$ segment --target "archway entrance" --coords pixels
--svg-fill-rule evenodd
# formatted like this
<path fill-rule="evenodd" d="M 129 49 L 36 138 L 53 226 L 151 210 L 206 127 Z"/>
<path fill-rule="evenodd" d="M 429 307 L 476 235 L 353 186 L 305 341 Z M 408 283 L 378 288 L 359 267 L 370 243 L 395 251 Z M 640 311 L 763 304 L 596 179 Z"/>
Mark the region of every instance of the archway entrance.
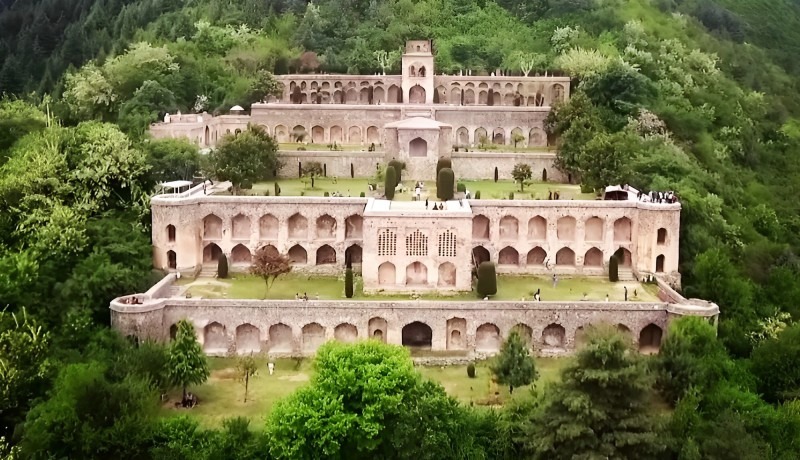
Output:
<path fill-rule="evenodd" d="M 432 345 L 432 329 L 426 324 L 417 321 L 404 326 L 402 330 L 402 344 L 414 350 L 430 350 Z"/>
<path fill-rule="evenodd" d="M 413 104 L 424 104 L 426 101 L 426 92 L 424 88 L 419 85 L 415 85 L 410 89 L 409 94 L 409 102 Z"/>
<path fill-rule="evenodd" d="M 418 137 L 409 142 L 409 156 L 414 157 L 423 157 L 427 156 L 427 142 L 423 139 Z"/>

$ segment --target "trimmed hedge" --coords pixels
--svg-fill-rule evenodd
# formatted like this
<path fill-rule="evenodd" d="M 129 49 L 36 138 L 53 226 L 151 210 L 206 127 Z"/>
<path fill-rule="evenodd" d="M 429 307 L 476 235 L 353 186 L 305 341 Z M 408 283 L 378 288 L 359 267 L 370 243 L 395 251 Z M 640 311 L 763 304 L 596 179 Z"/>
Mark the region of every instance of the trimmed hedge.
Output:
<path fill-rule="evenodd" d="M 405 169 L 405 164 L 398 160 L 391 160 L 388 164 L 389 167 L 394 167 L 396 175 L 396 179 L 395 186 L 401 183 L 402 179 L 402 170 Z"/>
<path fill-rule="evenodd" d="M 463 183 L 457 183 L 456 188 L 457 192 L 461 192 L 462 193 L 466 192 L 466 185 Z"/>
<path fill-rule="evenodd" d="M 467 374 L 469 378 L 475 378 L 476 374 L 475 370 L 475 366 L 473 363 L 469 363 L 467 367 Z"/>
<path fill-rule="evenodd" d="M 223 279 L 228 277 L 228 263 L 227 258 L 225 254 L 221 254 L 218 263 L 218 269 L 217 274 L 218 278 L 223 278 Z"/>
<path fill-rule="evenodd" d="M 484 297 L 496 294 L 497 290 L 497 283 L 495 265 L 493 262 L 485 261 L 480 264 L 477 272 L 478 278 L 476 290 L 480 297 Z"/>
<path fill-rule="evenodd" d="M 279 186 L 278 182 L 275 182 L 274 185 L 274 195 L 276 196 L 280 196 L 281 190 L 280 186 Z"/>
<path fill-rule="evenodd" d="M 437 178 L 437 197 L 441 200 L 447 201 L 452 199 L 454 194 L 454 185 L 455 179 L 453 170 L 449 168 L 444 168 L 439 171 Z"/>
<path fill-rule="evenodd" d="M 353 272 L 352 268 L 348 267 L 345 273 L 345 294 L 346 298 L 352 298 L 354 293 L 354 285 Z"/>
<path fill-rule="evenodd" d="M 612 255 L 609 260 L 609 281 L 613 282 L 617 282 L 619 280 L 618 267 L 618 260 L 616 255 Z"/>
<path fill-rule="evenodd" d="M 481 193 L 479 190 L 475 192 L 474 199 L 480 199 L 481 197 Z"/>
<path fill-rule="evenodd" d="M 452 169 L 452 159 L 441 158 L 437 161 L 436 170 L 436 177 L 438 177 L 438 175 L 441 169 L 448 168 Z"/>
<path fill-rule="evenodd" d="M 385 195 L 388 200 L 393 200 L 395 193 L 395 188 L 397 184 L 397 177 L 396 172 L 394 167 L 390 166 L 386 170 L 384 181 Z"/>

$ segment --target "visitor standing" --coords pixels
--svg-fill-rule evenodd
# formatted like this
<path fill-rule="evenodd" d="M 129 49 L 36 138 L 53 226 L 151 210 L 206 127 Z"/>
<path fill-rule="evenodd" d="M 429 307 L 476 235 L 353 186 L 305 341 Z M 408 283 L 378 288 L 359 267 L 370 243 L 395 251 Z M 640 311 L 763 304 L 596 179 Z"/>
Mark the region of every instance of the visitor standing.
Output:
<path fill-rule="evenodd" d="M 628 302 L 628 291 L 626 286 L 624 286 L 624 301 Z"/>
<path fill-rule="evenodd" d="M 557 275 L 554 272 L 553 277 L 553 288 L 555 289 L 557 287 L 558 281 Z"/>

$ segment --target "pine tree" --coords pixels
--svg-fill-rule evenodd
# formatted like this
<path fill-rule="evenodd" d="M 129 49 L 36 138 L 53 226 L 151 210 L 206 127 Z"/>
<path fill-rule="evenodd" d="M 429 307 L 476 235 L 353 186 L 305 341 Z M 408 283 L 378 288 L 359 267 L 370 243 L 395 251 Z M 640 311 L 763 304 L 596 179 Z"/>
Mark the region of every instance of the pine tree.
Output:
<path fill-rule="evenodd" d="M 492 364 L 491 369 L 500 384 L 504 384 L 509 386 L 509 392 L 513 394 L 513 388 L 531 384 L 538 376 L 535 366 L 535 362 L 526 345 L 516 330 L 512 330 L 509 336 L 503 344 L 500 353 Z"/>
<path fill-rule="evenodd" d="M 196 385 L 204 383 L 210 375 L 209 367 L 207 358 L 196 338 L 194 326 L 186 320 L 180 320 L 177 325 L 177 330 L 175 338 L 168 350 L 167 373 L 172 384 L 182 387 L 183 400 L 186 400 L 186 388 L 190 385 Z"/>
<path fill-rule="evenodd" d="M 525 448 L 535 454 L 533 458 L 542 459 L 606 458 L 625 459 L 652 458 L 666 448 L 655 427 L 655 420 L 648 402 L 650 385 L 641 357 L 629 349 L 628 342 L 611 327 L 597 327 L 590 331 L 587 344 L 577 353 L 574 363 L 562 371 L 562 381 L 552 387 L 544 396 L 543 406 L 533 414 Z"/>

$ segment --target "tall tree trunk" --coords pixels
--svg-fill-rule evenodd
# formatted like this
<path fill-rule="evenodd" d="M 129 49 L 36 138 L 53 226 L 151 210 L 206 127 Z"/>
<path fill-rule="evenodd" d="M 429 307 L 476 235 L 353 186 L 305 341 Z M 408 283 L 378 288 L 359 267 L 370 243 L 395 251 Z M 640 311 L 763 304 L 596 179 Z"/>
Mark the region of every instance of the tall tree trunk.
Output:
<path fill-rule="evenodd" d="M 512 384 L 511 386 L 510 384 L 509 389 L 510 394 L 513 394 L 513 390 L 514 388 Z"/>
<path fill-rule="evenodd" d="M 249 372 L 246 372 L 245 379 L 245 392 L 244 401 L 246 404 L 248 391 L 249 379 Z"/>

